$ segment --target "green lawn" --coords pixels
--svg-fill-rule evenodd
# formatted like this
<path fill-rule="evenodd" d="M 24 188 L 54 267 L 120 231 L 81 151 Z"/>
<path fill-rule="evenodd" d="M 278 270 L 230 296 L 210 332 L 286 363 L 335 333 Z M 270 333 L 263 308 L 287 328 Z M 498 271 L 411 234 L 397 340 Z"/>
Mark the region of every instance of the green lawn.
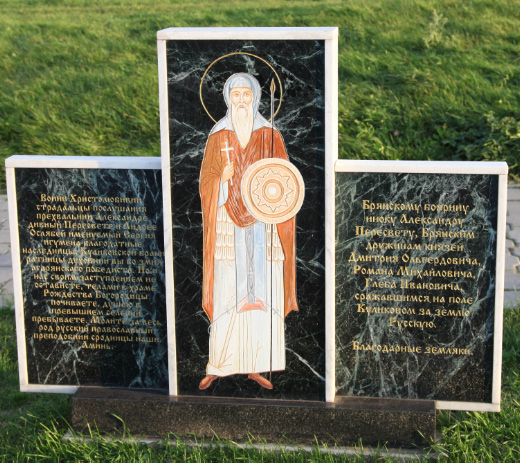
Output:
<path fill-rule="evenodd" d="M 67 421 L 70 414 L 70 396 L 58 394 L 32 394 L 19 392 L 14 319 L 14 312 L 10 309 L 0 309 L 0 461 L 13 462 L 41 461 L 56 462 L 155 462 L 188 460 L 194 462 L 226 461 L 281 462 L 298 462 L 308 460 L 318 462 L 339 461 L 362 461 L 362 458 L 341 459 L 329 453 L 312 453 L 284 451 L 276 453 L 263 452 L 259 450 L 244 450 L 230 442 L 221 442 L 223 448 L 188 447 L 185 442 L 177 440 L 175 446 L 167 442 L 152 446 L 123 442 L 120 436 L 111 441 L 101 437 L 94 431 L 90 437 L 94 438 L 92 442 L 61 442 L 68 428 Z M 442 436 L 441 441 L 430 449 L 441 456 L 441 461 L 456 462 L 513 462 L 520 461 L 520 350 L 520 310 L 509 309 L 505 311 L 504 336 L 502 409 L 501 413 L 452 412 L 444 411 L 439 413 L 438 422 Z M 371 461 L 395 461 L 389 458 L 374 456 Z"/>
<path fill-rule="evenodd" d="M 520 0 L 457 1 L 365 0 L 339 1 L 279 0 L 213 2 L 209 1 L 95 0 L 0 0 L 0 159 L 15 154 L 160 156 L 156 47 L 155 31 L 174 26 L 338 26 L 340 31 L 339 52 L 339 144 L 341 158 L 368 159 L 506 160 L 516 181 L 520 179 Z M 21 394 L 18 389 L 13 313 L 8 309 L 0 310 L 0 461 L 100 462 L 169 461 L 187 459 L 194 461 L 304 461 L 333 461 L 332 455 L 273 454 L 241 450 L 229 444 L 223 449 L 197 449 L 188 451 L 184 443 L 151 447 L 97 439 L 92 443 L 61 443 L 70 409 L 70 397 L 61 395 Z M 507 311 L 505 327 L 503 410 L 500 414 L 440 412 L 443 439 L 434 449 L 449 461 L 520 461 L 520 380 L 518 369 L 520 362 L 520 311 Z M 0 174 L 0 190 L 6 186 L 3 169 Z"/>
<path fill-rule="evenodd" d="M 209 1 L 89 0 L 0 0 L 0 158 L 19 154 L 160 156 L 156 51 L 155 31 L 173 26 L 338 26 L 340 31 L 339 52 L 339 85 L 340 157 L 360 159 L 407 159 L 506 160 L 517 177 L 520 173 L 520 63 L 518 49 L 520 42 L 520 0 L 459 1 L 361 0 L 343 1 L 279 0 L 213 2 Z"/>

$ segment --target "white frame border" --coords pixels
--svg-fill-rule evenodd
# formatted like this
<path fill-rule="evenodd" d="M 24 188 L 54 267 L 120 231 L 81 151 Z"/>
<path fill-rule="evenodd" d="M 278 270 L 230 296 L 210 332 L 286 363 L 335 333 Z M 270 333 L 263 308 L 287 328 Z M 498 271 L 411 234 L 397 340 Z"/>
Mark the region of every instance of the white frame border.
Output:
<path fill-rule="evenodd" d="M 455 401 L 436 401 L 436 409 L 468 411 L 493 412 L 500 412 L 502 361 L 503 324 L 505 246 L 507 195 L 507 181 L 508 167 L 505 162 L 467 162 L 445 161 L 376 161 L 354 160 L 337 160 L 334 172 L 400 173 L 433 174 L 486 175 L 495 175 L 499 176 L 497 215 L 496 272 L 493 367 L 492 384 L 492 398 L 490 403 L 486 403 Z"/>
<path fill-rule="evenodd" d="M 338 27 L 275 28 L 277 27 L 246 28 L 169 28 L 157 32 L 158 52 L 160 112 L 161 128 L 161 151 L 163 171 L 163 188 L 165 236 L 165 259 L 169 345 L 170 395 L 178 396 L 175 339 L 175 313 L 171 211 L 170 144 L 169 133 L 166 47 L 166 40 L 323 40 L 325 44 L 325 234 L 325 266 L 326 270 L 325 283 L 325 328 L 327 333 L 334 325 L 335 316 L 334 305 L 335 298 L 334 275 L 334 226 L 335 214 L 334 191 L 334 164 L 338 157 L 338 127 L 337 123 L 338 105 Z M 326 375 L 325 400 L 333 403 L 335 394 L 334 365 L 334 338 L 330 339 L 326 337 L 326 362 L 325 369 Z"/>
<path fill-rule="evenodd" d="M 15 174 L 15 168 L 54 168 L 71 169 L 75 168 L 88 169 L 120 169 L 129 170 L 136 169 L 157 170 L 161 169 L 161 160 L 157 157 L 111 157 L 55 156 L 16 155 L 5 159 L 11 246 L 16 327 L 20 391 L 25 392 L 56 393 L 66 393 L 73 394 L 82 386 L 70 385 L 32 384 L 28 383 L 27 356 L 24 315 L 24 304 L 21 271 L 20 247 L 18 231 L 18 213 Z"/>

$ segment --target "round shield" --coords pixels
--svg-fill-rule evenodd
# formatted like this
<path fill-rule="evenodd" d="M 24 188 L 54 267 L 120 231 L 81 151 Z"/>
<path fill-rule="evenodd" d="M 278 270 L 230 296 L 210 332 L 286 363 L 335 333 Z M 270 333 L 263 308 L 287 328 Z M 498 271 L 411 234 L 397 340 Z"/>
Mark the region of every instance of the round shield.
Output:
<path fill-rule="evenodd" d="M 300 209 L 304 199 L 304 184 L 302 176 L 296 167 L 287 160 L 276 158 L 268 158 L 256 162 L 249 167 L 243 175 L 241 185 L 242 199 L 251 215 L 261 222 L 275 224 L 284 222 L 295 216 Z"/>

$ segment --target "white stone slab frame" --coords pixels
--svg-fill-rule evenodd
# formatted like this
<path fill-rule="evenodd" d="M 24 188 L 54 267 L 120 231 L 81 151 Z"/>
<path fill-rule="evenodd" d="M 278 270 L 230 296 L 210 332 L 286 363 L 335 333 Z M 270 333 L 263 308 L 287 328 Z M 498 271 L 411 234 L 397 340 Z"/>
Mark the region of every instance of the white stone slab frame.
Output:
<path fill-rule="evenodd" d="M 168 358 L 170 395 L 178 395 L 175 341 L 175 312 L 172 227 L 171 219 L 170 170 L 170 144 L 169 135 L 166 42 L 170 40 L 323 40 L 325 44 L 325 200 L 325 250 L 326 286 L 325 305 L 326 355 L 326 388 L 325 399 L 329 402 L 334 402 L 334 336 L 327 335 L 334 332 L 334 303 L 335 297 L 334 276 L 335 260 L 334 239 L 334 164 L 338 157 L 338 95 L 338 29 L 334 27 L 285 28 L 264 27 L 260 28 L 171 28 L 162 30 L 157 32 L 161 139 L 161 146 L 163 187 L 165 243 L 166 289 L 169 354 Z"/>
<path fill-rule="evenodd" d="M 335 165 L 335 172 L 361 172 L 431 174 L 488 175 L 498 175 L 498 191 L 496 260 L 496 281 L 495 304 L 493 365 L 491 403 L 486 403 L 455 401 L 436 401 L 436 409 L 468 411 L 495 412 L 500 412 L 502 364 L 503 321 L 504 289 L 505 240 L 506 230 L 507 184 L 508 165 L 503 162 L 412 161 L 386 161 L 338 160 Z"/>
<path fill-rule="evenodd" d="M 26 342 L 24 316 L 24 307 L 20 253 L 20 246 L 18 232 L 18 215 L 15 173 L 15 168 L 34 168 L 38 169 L 47 168 L 74 169 L 147 169 L 160 170 L 162 161 L 157 157 L 104 157 L 72 156 L 52 156 L 14 155 L 5 160 L 11 243 L 15 311 L 19 373 L 20 392 L 68 393 L 74 394 L 80 386 L 30 384 L 28 380 Z"/>

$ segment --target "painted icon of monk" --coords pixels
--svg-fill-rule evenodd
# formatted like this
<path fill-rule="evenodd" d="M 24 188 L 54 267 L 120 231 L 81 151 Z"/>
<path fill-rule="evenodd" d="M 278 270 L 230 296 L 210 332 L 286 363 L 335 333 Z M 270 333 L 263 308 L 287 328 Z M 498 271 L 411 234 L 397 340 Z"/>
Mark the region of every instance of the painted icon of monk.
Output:
<path fill-rule="evenodd" d="M 295 261 L 295 217 L 280 223 L 267 223 L 257 219 L 249 211 L 244 201 L 241 183 L 246 170 L 258 161 L 270 158 L 288 160 L 282 136 L 274 126 L 259 113 L 261 88 L 256 78 L 247 73 L 238 73 L 231 76 L 224 85 L 223 96 L 228 109 L 225 117 L 214 125 L 207 141 L 201 168 L 199 185 L 203 218 L 203 308 L 210 321 L 209 358 L 205 376 L 199 385 L 199 389 L 208 389 L 217 378 L 233 375 L 245 375 L 266 389 L 273 389 L 272 384 L 264 373 L 285 370 L 285 318 L 292 310 L 297 311 Z"/>

